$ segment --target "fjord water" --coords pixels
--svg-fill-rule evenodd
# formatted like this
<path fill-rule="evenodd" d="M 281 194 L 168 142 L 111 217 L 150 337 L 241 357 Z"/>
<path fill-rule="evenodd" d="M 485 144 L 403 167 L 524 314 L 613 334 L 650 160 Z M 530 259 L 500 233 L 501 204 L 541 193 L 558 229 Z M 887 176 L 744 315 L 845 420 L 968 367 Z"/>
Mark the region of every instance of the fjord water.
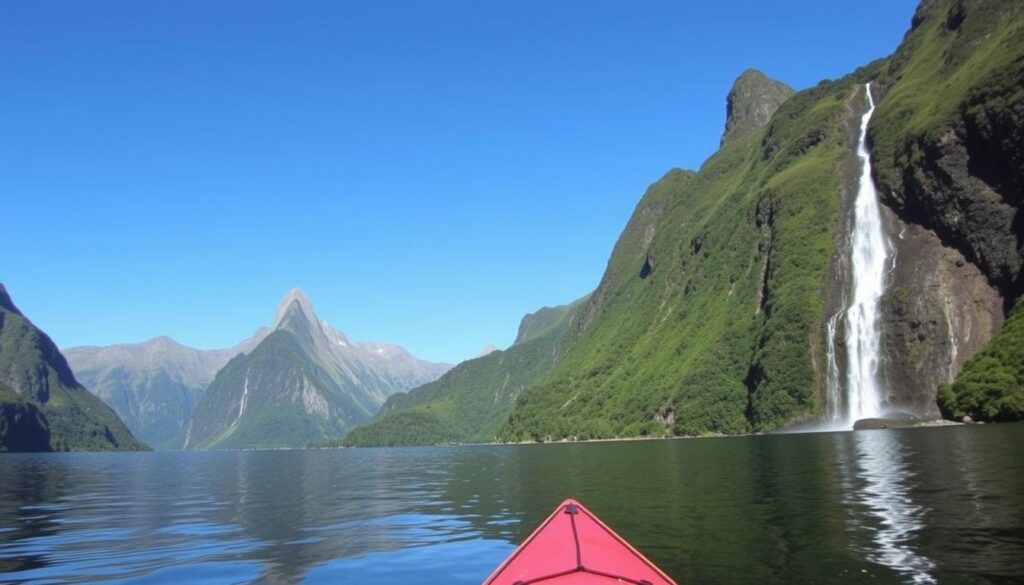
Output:
<path fill-rule="evenodd" d="M 479 583 L 564 497 L 577 497 L 681 583 L 998 583 L 1024 580 L 1024 425 L 998 425 L 685 440 L 539 445 L 342 450 L 3 455 L 0 467 L 0 582 L 40 581 L 223 582 Z"/>

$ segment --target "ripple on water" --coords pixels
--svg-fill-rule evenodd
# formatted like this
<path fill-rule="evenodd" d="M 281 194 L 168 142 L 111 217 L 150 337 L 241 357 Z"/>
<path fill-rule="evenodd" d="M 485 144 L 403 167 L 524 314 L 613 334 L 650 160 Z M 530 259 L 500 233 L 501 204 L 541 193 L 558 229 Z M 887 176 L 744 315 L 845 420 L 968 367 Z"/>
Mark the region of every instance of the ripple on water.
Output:
<path fill-rule="evenodd" d="M 1014 582 L 1024 577 L 1024 426 L 992 425 L 984 427 L 650 442 L 431 449 L 0 456 L 0 581 L 230 582 L 479 583 L 565 497 L 577 497 L 681 583 L 844 584 L 862 582 Z"/>
<path fill-rule="evenodd" d="M 353 575 L 358 575 L 358 584 L 363 585 L 392 585 L 396 583 L 477 583 L 487 576 L 496 566 L 495 559 L 502 559 L 511 554 L 515 546 L 509 542 L 484 539 L 445 543 L 372 553 L 352 558 L 335 559 L 314 565 L 304 576 L 303 582 L 311 584 L 351 582 Z"/>

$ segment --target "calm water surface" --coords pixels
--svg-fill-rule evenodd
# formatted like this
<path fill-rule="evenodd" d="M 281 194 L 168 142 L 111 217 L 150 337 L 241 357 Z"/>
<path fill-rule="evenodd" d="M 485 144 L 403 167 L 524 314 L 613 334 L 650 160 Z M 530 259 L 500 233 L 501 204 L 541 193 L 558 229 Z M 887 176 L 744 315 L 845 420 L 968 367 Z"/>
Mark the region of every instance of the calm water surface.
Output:
<path fill-rule="evenodd" d="M 1024 583 L 1024 425 L 983 426 L 691 440 L 548 445 L 348 450 L 181 453 L 0 455 L 0 582 L 116 581 L 121 582 L 214 582 L 479 583 L 564 497 L 577 497 L 682 583 Z"/>

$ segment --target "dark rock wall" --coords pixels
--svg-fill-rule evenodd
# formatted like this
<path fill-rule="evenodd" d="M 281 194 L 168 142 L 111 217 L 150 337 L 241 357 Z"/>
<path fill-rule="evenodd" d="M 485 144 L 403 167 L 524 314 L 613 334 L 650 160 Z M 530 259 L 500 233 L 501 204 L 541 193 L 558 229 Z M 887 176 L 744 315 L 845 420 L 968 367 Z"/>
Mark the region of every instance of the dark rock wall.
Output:
<path fill-rule="evenodd" d="M 886 222 L 895 253 L 886 294 L 882 302 L 883 360 L 882 367 L 888 403 L 893 410 L 905 411 L 929 418 L 937 418 L 936 392 L 939 385 L 952 382 L 968 358 L 975 354 L 996 334 L 1004 320 L 1001 295 L 989 283 L 979 267 L 971 263 L 956 249 L 945 245 L 934 232 L 922 226 L 904 222 L 886 208 Z"/>
<path fill-rule="evenodd" d="M 882 359 L 880 376 L 886 392 L 887 409 L 937 419 L 936 392 L 939 385 L 952 382 L 966 361 L 983 347 L 998 331 L 1004 320 L 1003 296 L 982 268 L 970 261 L 960 250 L 945 243 L 934 230 L 920 223 L 920 216 L 900 208 L 894 210 L 892 197 L 884 196 L 879 185 L 885 228 L 894 253 L 882 305 Z M 850 98 L 849 146 L 850 154 L 842 165 L 841 211 L 835 237 L 836 254 L 831 279 L 822 286 L 825 305 L 821 329 L 824 340 L 828 319 L 848 304 L 851 284 L 849 248 L 853 217 L 852 203 L 858 188 L 860 166 L 855 154 L 860 117 L 865 107 L 863 91 L 859 91 Z M 840 319 L 836 326 L 835 346 L 840 382 L 845 380 L 844 320 Z M 821 351 L 817 360 L 820 404 L 826 405 L 827 373 L 826 351 Z M 876 101 L 885 98 L 880 92 L 875 94 Z"/>

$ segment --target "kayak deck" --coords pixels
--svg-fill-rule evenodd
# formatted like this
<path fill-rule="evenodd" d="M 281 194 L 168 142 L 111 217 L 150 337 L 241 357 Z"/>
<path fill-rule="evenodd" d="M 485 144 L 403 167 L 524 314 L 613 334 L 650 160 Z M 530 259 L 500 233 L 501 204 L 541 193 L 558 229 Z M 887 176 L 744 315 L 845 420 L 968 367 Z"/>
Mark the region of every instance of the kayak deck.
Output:
<path fill-rule="evenodd" d="M 564 585 L 612 583 L 625 583 L 639 585 L 675 585 L 675 582 L 578 502 L 568 498 L 540 525 L 484 583 L 484 585 Z"/>

